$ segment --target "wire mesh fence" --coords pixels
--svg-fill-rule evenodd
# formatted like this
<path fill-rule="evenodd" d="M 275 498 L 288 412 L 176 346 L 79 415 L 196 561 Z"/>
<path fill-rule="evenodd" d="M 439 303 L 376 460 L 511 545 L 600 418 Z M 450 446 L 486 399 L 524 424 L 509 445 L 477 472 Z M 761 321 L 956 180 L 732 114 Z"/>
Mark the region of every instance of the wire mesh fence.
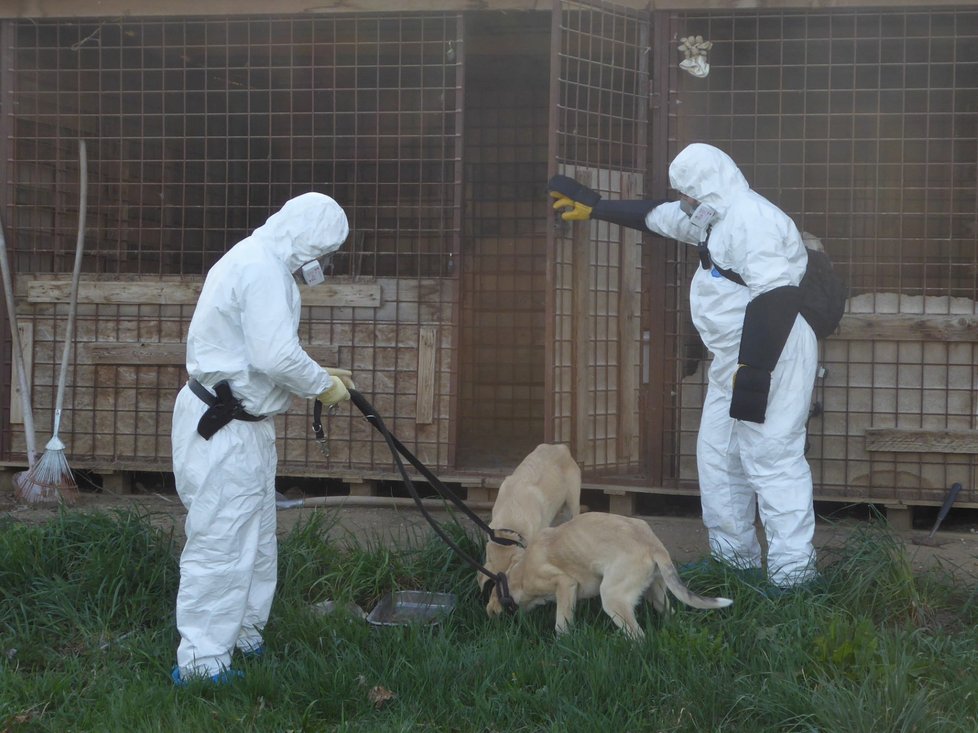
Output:
<path fill-rule="evenodd" d="M 203 274 L 227 249 L 250 233 L 292 196 L 312 189 L 334 196 L 348 212 L 352 235 L 331 263 L 328 294 L 307 294 L 301 337 L 312 352 L 324 352 L 330 363 L 353 367 L 393 426 L 435 464 L 448 464 L 454 345 L 455 272 L 460 223 L 461 59 L 453 52 L 462 31 L 457 15 L 432 13 L 357 16 L 13 21 L 12 43 L 2 50 L 13 77 L 5 113 L 12 122 L 3 217 L 25 306 L 22 321 L 32 326 L 33 397 L 41 426 L 48 420 L 65 302 L 52 288 L 73 266 L 78 209 L 77 139 L 88 142 L 90 186 L 78 352 L 71 375 L 65 427 L 78 463 L 167 462 L 172 399 L 184 379 L 180 349 Z M 359 422 L 337 419 L 331 465 L 368 467 L 389 461 Z M 285 417 L 280 437 L 282 461 L 295 470 L 315 470 L 321 457 L 308 451 L 309 415 L 304 411 Z M 7 454 L 21 449 L 8 421 L 4 431 Z M 130 345 L 127 353 L 105 348 L 111 343 Z M 419 377 L 419 360 L 431 367 Z"/>
<path fill-rule="evenodd" d="M 850 285 L 852 319 L 821 348 L 825 374 L 815 387 L 821 413 L 808 423 L 817 491 L 827 497 L 919 502 L 957 481 L 974 486 L 973 447 L 957 445 L 958 453 L 938 453 L 927 437 L 935 430 L 976 428 L 974 335 L 940 326 L 957 315 L 974 319 L 977 294 L 976 160 L 978 153 L 978 14 L 972 9 L 919 8 L 904 10 L 765 11 L 754 13 L 687 12 L 668 18 L 675 37 L 700 36 L 711 42 L 708 76 L 700 78 L 675 70 L 671 76 L 670 142 L 674 152 L 693 140 L 709 142 L 726 150 L 740 165 L 752 187 L 782 207 L 803 231 L 820 241 Z M 671 419 L 683 436 L 675 461 L 680 479 L 694 477 L 695 429 L 703 387 L 702 373 L 682 380 L 683 402 Z M 900 429 L 914 434 L 899 452 L 885 449 L 865 437 L 878 429 Z M 670 265 L 689 270 L 696 265 L 679 251 Z"/>
<path fill-rule="evenodd" d="M 643 484 L 680 492 L 695 488 L 695 437 L 704 384 L 704 356 L 688 317 L 687 288 L 696 260 L 672 243 L 632 240 L 618 227 L 598 225 L 581 241 L 552 217 L 543 187 L 548 174 L 560 170 L 591 177 L 597 190 L 611 197 L 653 198 L 668 195 L 664 164 L 688 142 L 706 141 L 731 153 L 751 183 L 825 248 L 853 290 L 843 331 L 824 343 L 809 454 L 822 497 L 923 502 L 954 481 L 973 487 L 978 274 L 978 11 L 967 7 L 877 9 L 628 11 L 599 0 L 565 0 L 552 12 L 321 14 L 298 16 L 3 20 L 2 213 L 15 272 L 39 429 L 50 425 L 78 217 L 77 139 L 85 138 L 89 153 L 89 208 L 76 355 L 69 379 L 64 430 L 77 465 L 166 466 L 171 398 L 184 380 L 181 346 L 202 277 L 217 258 L 293 195 L 314 189 L 334 196 L 349 213 L 351 236 L 331 265 L 331 289 L 306 297 L 300 339 L 323 361 L 350 367 L 399 435 L 434 467 L 510 467 L 543 438 L 571 442 L 583 464 L 598 474 L 634 474 Z M 308 412 L 299 409 L 280 420 L 282 469 L 297 473 L 368 471 L 389 461 L 366 423 L 349 414 L 332 419 L 333 451 L 328 467 L 310 450 Z M 708 75 L 696 78 L 680 68 L 679 40 L 692 34 L 710 41 Z M 13 392 L 0 431 L 4 461 L 24 454 L 18 403 Z"/>

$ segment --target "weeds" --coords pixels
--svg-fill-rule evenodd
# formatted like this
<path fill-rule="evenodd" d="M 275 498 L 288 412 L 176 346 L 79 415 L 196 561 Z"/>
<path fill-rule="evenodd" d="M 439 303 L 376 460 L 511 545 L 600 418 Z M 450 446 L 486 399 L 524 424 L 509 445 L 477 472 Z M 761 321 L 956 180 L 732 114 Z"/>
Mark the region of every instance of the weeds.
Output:
<path fill-rule="evenodd" d="M 357 545 L 333 540 L 336 514 L 315 513 L 279 544 L 279 588 L 266 635 L 267 654 L 262 660 L 234 660 L 247 676 L 231 687 L 174 689 L 167 678 L 177 643 L 173 612 L 178 575 L 174 538 L 153 528 L 150 516 L 129 513 L 86 515 L 64 512 L 50 525 L 30 527 L 9 522 L 0 526 L 0 731 L 594 731 L 932 731 L 978 730 L 976 607 L 973 589 L 957 589 L 940 575 L 914 575 L 901 545 L 879 524 L 855 529 L 848 543 L 826 559 L 824 589 L 769 600 L 759 585 L 716 565 L 685 577 L 696 591 L 735 598 L 732 608 L 710 613 L 682 608 L 664 618 L 643 607 L 639 616 L 649 635 L 641 642 L 630 642 L 612 626 L 597 601 L 581 602 L 572 632 L 555 638 L 553 605 L 508 618 L 488 620 L 477 596 L 473 572 L 441 540 L 420 537 L 397 553 L 380 544 Z M 353 601 L 368 611 L 383 594 L 399 588 L 455 592 L 459 601 L 453 614 L 437 625 L 377 628 L 348 613 L 317 614 L 312 605 L 324 600 Z M 475 557 L 481 542 L 457 525 L 448 525 L 452 538 Z"/>

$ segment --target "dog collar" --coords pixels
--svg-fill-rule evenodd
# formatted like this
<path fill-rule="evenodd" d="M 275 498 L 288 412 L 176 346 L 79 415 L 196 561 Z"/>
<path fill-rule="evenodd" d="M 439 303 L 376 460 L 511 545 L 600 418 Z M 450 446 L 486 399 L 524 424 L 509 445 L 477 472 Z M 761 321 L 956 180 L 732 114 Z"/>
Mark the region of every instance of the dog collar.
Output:
<path fill-rule="evenodd" d="M 507 528 L 493 528 L 493 533 L 490 539 L 490 541 L 500 545 L 509 546 L 515 545 L 524 549 L 526 548 L 526 542 L 522 535 L 515 530 Z M 510 533 L 516 536 L 516 539 L 499 538 L 495 535 L 499 532 L 503 532 Z"/>

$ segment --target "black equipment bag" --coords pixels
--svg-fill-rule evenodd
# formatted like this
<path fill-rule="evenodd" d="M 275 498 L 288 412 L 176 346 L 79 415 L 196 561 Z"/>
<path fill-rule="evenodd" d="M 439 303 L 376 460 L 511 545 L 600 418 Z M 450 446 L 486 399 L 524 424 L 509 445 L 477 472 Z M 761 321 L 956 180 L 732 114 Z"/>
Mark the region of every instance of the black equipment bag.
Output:
<path fill-rule="evenodd" d="M 807 247 L 808 263 L 806 273 L 800 284 L 801 294 L 800 312 L 810 325 L 818 339 L 823 339 L 831 335 L 836 331 L 843 316 L 849 288 L 834 270 L 830 259 L 826 253 Z"/>

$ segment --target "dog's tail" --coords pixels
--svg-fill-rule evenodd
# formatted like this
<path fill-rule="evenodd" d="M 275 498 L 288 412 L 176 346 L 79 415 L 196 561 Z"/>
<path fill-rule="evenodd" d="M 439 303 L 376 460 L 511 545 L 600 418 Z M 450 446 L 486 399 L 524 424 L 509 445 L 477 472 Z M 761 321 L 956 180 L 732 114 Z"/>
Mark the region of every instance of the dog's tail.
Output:
<path fill-rule="evenodd" d="M 682 581 L 671 559 L 667 559 L 658 563 L 659 571 L 662 575 L 667 587 L 678 600 L 691 607 L 701 609 L 715 609 L 729 606 L 733 603 L 732 599 L 720 597 L 710 597 L 702 596 L 691 591 Z"/>

